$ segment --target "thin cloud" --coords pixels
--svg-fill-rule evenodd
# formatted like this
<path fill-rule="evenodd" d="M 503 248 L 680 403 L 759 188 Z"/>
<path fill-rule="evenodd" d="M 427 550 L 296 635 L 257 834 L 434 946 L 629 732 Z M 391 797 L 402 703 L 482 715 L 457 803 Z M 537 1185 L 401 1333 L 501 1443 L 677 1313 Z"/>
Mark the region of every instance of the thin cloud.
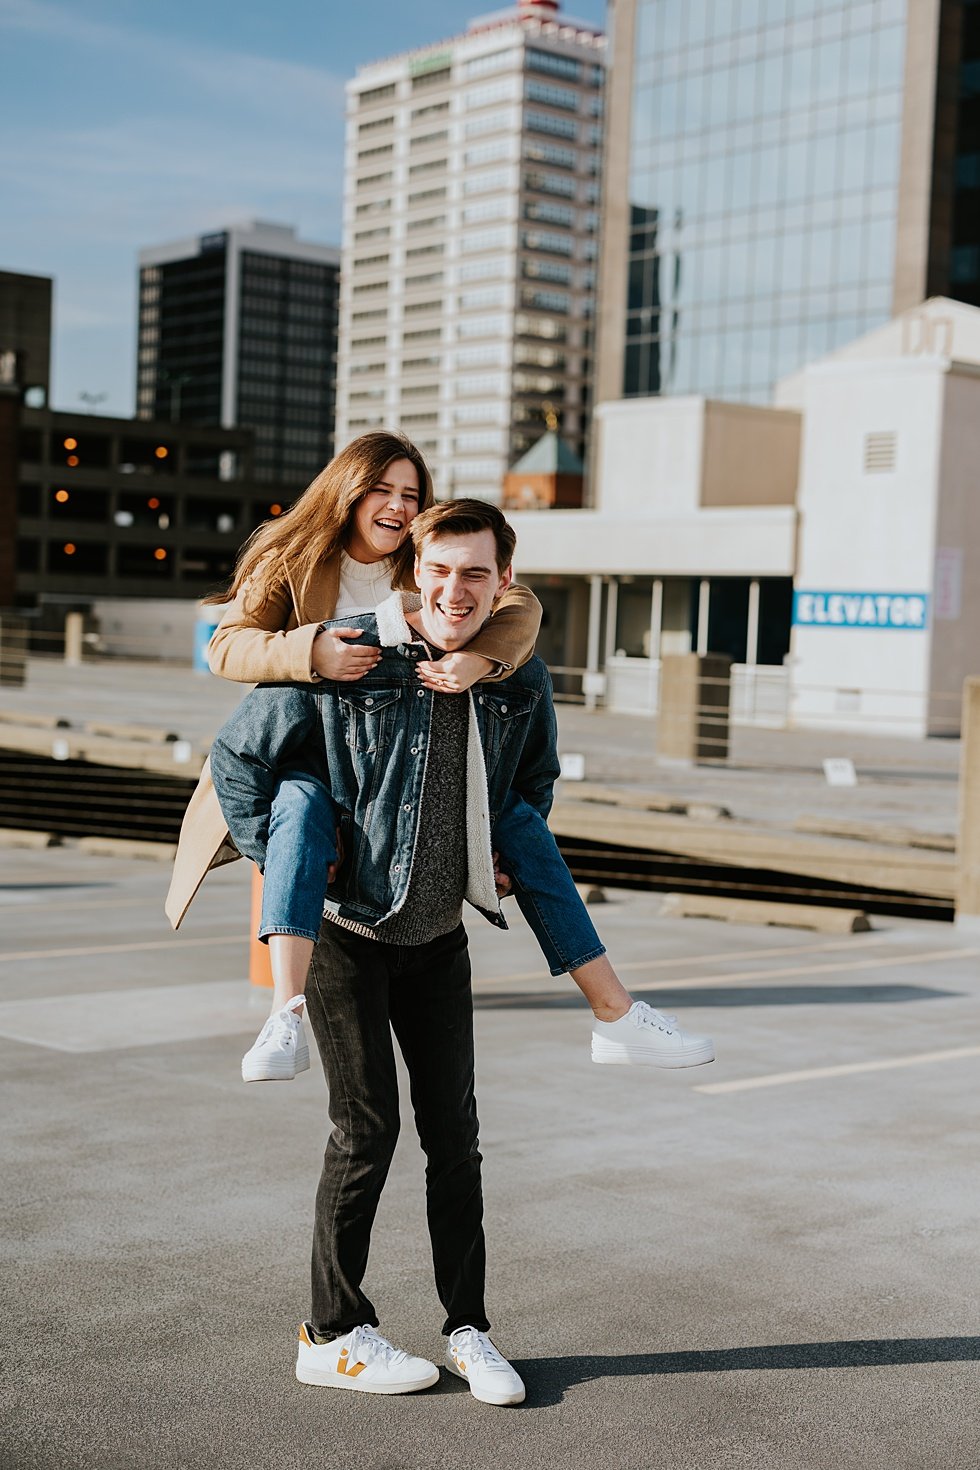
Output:
<path fill-rule="evenodd" d="M 159 35 L 146 30 L 97 22 L 47 0 L 0 0 L 0 28 L 51 38 L 67 47 L 98 49 L 103 56 L 108 49 L 125 54 L 152 68 L 178 74 L 195 85 L 197 95 L 243 102 L 256 110 L 291 113 L 311 108 L 320 116 L 326 111 L 344 116 L 344 79 L 325 68 Z"/>

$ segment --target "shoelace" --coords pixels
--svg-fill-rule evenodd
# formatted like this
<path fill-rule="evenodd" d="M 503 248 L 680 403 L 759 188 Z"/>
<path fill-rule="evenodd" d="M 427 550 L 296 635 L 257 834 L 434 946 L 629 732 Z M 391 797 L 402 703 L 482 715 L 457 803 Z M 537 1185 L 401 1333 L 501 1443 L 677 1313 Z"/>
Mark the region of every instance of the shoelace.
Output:
<path fill-rule="evenodd" d="M 500 1368 L 506 1369 L 510 1366 L 495 1347 L 487 1335 L 475 1329 L 467 1329 L 458 1335 L 453 1334 L 452 1340 L 454 1349 L 461 1355 L 465 1355 L 473 1362 L 482 1362 L 491 1369 Z"/>
<path fill-rule="evenodd" d="M 368 1324 L 353 1329 L 351 1337 L 349 1356 L 350 1363 L 363 1362 L 368 1365 L 376 1358 L 381 1358 L 387 1363 L 396 1363 L 407 1358 L 407 1353 L 396 1347 Z"/>
<path fill-rule="evenodd" d="M 282 1012 L 277 1012 L 268 1020 L 262 1034 L 261 1041 L 273 1039 L 280 1045 L 288 1047 L 295 1045 L 298 1027 L 296 1021 L 288 1019 Z"/>
<path fill-rule="evenodd" d="M 660 1030 L 668 1034 L 673 1033 L 676 1029 L 676 1016 L 663 1014 L 644 1002 L 639 1002 L 634 1012 L 635 1024 L 639 1026 L 646 1026 Z"/>

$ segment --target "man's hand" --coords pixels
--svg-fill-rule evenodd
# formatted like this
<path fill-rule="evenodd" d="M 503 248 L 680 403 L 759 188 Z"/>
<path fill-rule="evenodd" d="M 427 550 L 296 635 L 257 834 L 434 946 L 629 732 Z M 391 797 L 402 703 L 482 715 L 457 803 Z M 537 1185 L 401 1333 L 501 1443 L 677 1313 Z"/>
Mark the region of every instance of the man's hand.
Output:
<path fill-rule="evenodd" d="M 512 879 L 499 868 L 499 856 L 498 852 L 493 852 L 492 856 L 496 893 L 499 898 L 507 897 L 512 890 Z"/>
<path fill-rule="evenodd" d="M 496 666 L 494 662 L 476 653 L 462 651 L 446 655 L 441 660 L 422 662 L 416 665 L 419 678 L 426 687 L 435 692 L 456 694 L 464 692 L 479 680 L 493 671 Z"/>
<path fill-rule="evenodd" d="M 321 677 L 339 681 L 356 681 L 372 670 L 381 658 L 380 649 L 374 645 L 354 644 L 346 640 L 362 638 L 362 630 L 351 628 L 335 628 L 320 631 L 313 641 L 311 662 L 312 670 Z"/>

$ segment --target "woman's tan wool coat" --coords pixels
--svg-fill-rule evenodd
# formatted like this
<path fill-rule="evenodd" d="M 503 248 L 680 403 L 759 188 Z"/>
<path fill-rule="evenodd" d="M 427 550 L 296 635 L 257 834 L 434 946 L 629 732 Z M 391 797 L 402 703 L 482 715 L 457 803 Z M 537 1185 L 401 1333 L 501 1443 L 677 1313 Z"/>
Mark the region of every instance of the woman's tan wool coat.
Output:
<path fill-rule="evenodd" d="M 339 591 L 340 557 L 328 559 L 301 591 L 292 584 L 287 567 L 284 582 L 261 608 L 248 606 L 248 593 L 242 593 L 228 606 L 209 646 L 209 665 L 215 674 L 243 683 L 278 682 L 312 683 L 312 647 L 322 621 L 332 618 Z M 165 911 L 174 929 L 178 928 L 208 871 L 240 857 L 231 839 L 211 781 L 209 765 L 206 761 L 182 822 Z M 497 604 L 494 613 L 471 646 L 485 657 L 516 668 L 531 656 L 540 623 L 541 605 L 528 589 L 513 583 Z M 506 667 L 495 677 L 506 677 Z"/>

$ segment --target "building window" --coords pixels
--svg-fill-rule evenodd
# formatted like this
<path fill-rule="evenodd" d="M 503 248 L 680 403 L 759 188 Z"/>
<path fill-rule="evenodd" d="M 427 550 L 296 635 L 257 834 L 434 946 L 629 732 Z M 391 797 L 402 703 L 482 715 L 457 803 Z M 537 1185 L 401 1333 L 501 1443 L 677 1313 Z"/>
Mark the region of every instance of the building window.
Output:
<path fill-rule="evenodd" d="M 407 303 L 404 308 L 404 315 L 430 313 L 441 313 L 443 308 L 443 302 L 439 299 L 419 302 Z"/>
<path fill-rule="evenodd" d="M 451 67 L 445 67 L 421 73 L 412 77 L 411 84 L 413 92 L 429 87 L 449 84 L 451 77 Z"/>
<path fill-rule="evenodd" d="M 408 172 L 410 178 L 418 177 L 423 175 L 446 170 L 448 163 L 447 158 L 441 158 L 410 166 Z"/>
<path fill-rule="evenodd" d="M 448 129 L 443 129 L 438 131 L 414 136 L 410 139 L 410 149 L 430 147 L 440 143 L 445 143 L 449 137 Z"/>
<path fill-rule="evenodd" d="M 518 124 L 518 113 L 512 109 L 507 109 L 474 117 L 466 121 L 464 128 L 464 137 L 469 138 L 495 132 L 516 131 Z"/>
<path fill-rule="evenodd" d="M 424 204 L 431 204 L 436 201 L 445 199 L 447 195 L 447 186 L 441 186 L 414 192 L 408 195 L 407 204 L 409 208 Z"/>
<path fill-rule="evenodd" d="M 47 550 L 48 572 L 58 574 L 91 575 L 106 574 L 108 562 L 108 548 L 104 542 L 91 542 L 67 540 L 48 541 Z"/>
<path fill-rule="evenodd" d="M 474 110 L 506 100 L 514 100 L 519 94 L 517 90 L 518 84 L 517 77 L 499 81 L 473 89 L 465 94 L 464 105 L 467 111 Z"/>
<path fill-rule="evenodd" d="M 530 230 L 522 232 L 522 246 L 527 249 L 566 256 L 572 256 L 574 249 L 574 243 L 572 237 L 545 231 Z"/>
<path fill-rule="evenodd" d="M 518 50 L 511 48 L 476 57 L 464 63 L 462 70 L 463 76 L 467 79 L 488 74 L 513 67 L 518 61 L 520 54 Z"/>
<path fill-rule="evenodd" d="M 542 163 L 574 171 L 577 165 L 577 155 L 575 150 L 561 147 L 557 145 L 539 142 L 532 139 L 526 139 L 524 145 L 524 158 L 530 161 Z"/>
<path fill-rule="evenodd" d="M 529 131 L 541 133 L 574 141 L 578 136 L 578 124 L 569 118 L 557 117 L 528 108 L 525 117 L 525 126 Z"/>
<path fill-rule="evenodd" d="M 525 53 L 525 66 L 528 71 L 534 71 L 560 77 L 566 80 L 577 82 L 582 80 L 582 64 L 574 59 L 539 50 L 528 48 Z"/>
<path fill-rule="evenodd" d="M 412 110 L 411 119 L 413 123 L 423 118 L 445 113 L 449 111 L 450 107 L 450 103 L 447 99 L 434 104 L 429 104 Z"/>
<path fill-rule="evenodd" d="M 359 106 L 370 105 L 394 96 L 396 92 L 396 83 L 390 83 L 361 92 L 358 97 Z"/>
<path fill-rule="evenodd" d="M 358 136 L 381 129 L 391 127 L 395 124 L 395 119 L 394 115 L 387 115 L 362 122 L 358 127 Z"/>
<path fill-rule="evenodd" d="M 572 228 L 575 222 L 575 211 L 570 207 L 543 201 L 532 201 L 525 204 L 524 213 L 526 219 Z"/>
<path fill-rule="evenodd" d="M 574 199 L 576 192 L 576 184 L 574 179 L 552 173 L 531 171 L 524 175 L 525 187 L 529 190 L 570 199 Z"/>
<path fill-rule="evenodd" d="M 174 559 L 169 547 L 148 543 L 144 545 L 121 544 L 117 549 L 117 570 L 119 576 L 161 581 L 171 579 L 174 572 Z"/>
<path fill-rule="evenodd" d="M 406 261 L 424 257 L 439 256 L 443 255 L 445 251 L 445 242 L 434 242 L 420 247 L 416 247 L 406 250 L 405 255 Z"/>
<path fill-rule="evenodd" d="M 526 84 L 525 95 L 528 100 L 576 113 L 579 107 L 579 94 L 573 90 L 530 79 Z"/>
<path fill-rule="evenodd" d="M 446 224 L 446 215 L 408 220 L 406 227 L 406 233 L 415 233 L 438 229 Z"/>
<path fill-rule="evenodd" d="M 522 274 L 525 278 L 541 280 L 568 286 L 572 285 L 572 270 L 570 266 L 557 262 L 530 260 L 524 260 L 522 264 Z"/>
<path fill-rule="evenodd" d="M 508 137 L 503 137 L 477 146 L 469 149 L 464 153 L 464 167 L 477 167 L 507 159 L 512 155 L 512 140 Z"/>

